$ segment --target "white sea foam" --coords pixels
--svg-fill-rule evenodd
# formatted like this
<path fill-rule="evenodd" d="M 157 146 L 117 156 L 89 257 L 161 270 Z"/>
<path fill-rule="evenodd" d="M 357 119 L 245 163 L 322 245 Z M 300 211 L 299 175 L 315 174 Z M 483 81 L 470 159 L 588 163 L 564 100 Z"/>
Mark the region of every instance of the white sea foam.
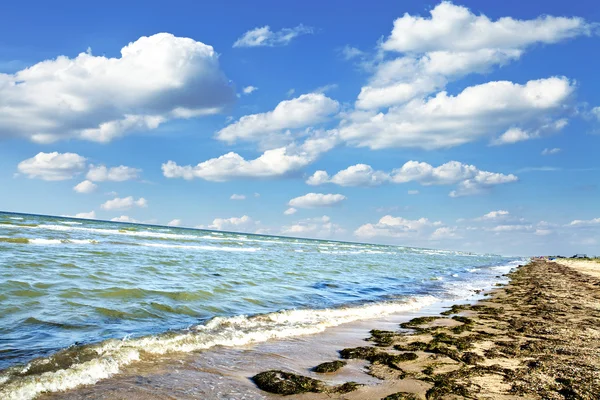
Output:
<path fill-rule="evenodd" d="M 319 333 L 327 328 L 358 320 L 377 318 L 394 313 L 418 309 L 438 301 L 434 296 L 414 297 L 407 302 L 395 302 L 377 303 L 356 307 L 316 310 L 289 310 L 252 317 L 242 315 L 228 318 L 214 318 L 204 325 L 199 325 L 185 332 L 158 335 L 126 340 L 110 340 L 88 347 L 97 353 L 98 357 L 89 361 L 75 364 L 68 368 L 25 377 L 15 376 L 9 381 L 9 376 L 0 376 L 0 381 L 9 382 L 0 388 L 0 398 L 8 400 L 25 400 L 32 399 L 42 393 L 68 390 L 79 386 L 92 384 L 116 374 L 125 366 L 142 358 L 144 353 L 159 355 L 177 352 L 191 352 L 210 348 L 216 346 L 238 346 L 270 340 Z"/>
<path fill-rule="evenodd" d="M 21 217 L 9 217 L 9 219 L 16 220 L 23 220 L 23 218 Z"/>
<path fill-rule="evenodd" d="M 260 251 L 262 248 L 242 247 L 231 247 L 221 246 L 223 247 L 200 245 L 177 245 L 173 244 L 153 243 L 138 243 L 138 245 L 149 247 L 170 248 L 186 249 L 197 250 L 220 251 L 243 252 L 253 252 Z"/>
<path fill-rule="evenodd" d="M 95 240 L 87 239 L 58 239 L 36 238 L 30 238 L 28 240 L 30 244 L 39 245 L 49 245 L 72 244 L 77 244 L 81 245 L 92 244 L 98 244 L 99 242 Z"/>
<path fill-rule="evenodd" d="M 32 239 L 28 239 L 28 240 L 30 244 L 43 245 L 53 245 L 62 244 L 63 242 L 62 240 L 58 239 L 48 239 L 38 238 L 34 238 Z"/>
<path fill-rule="evenodd" d="M 74 231 L 92 233 L 104 235 L 113 235 L 132 236 L 165 239 L 199 239 L 199 236 L 193 235 L 168 233 L 152 231 L 142 231 L 107 229 L 83 227 L 68 225 L 69 226 L 62 225 L 45 224 L 30 228 L 65 232 Z M 21 226 L 14 226 L 18 228 Z"/>

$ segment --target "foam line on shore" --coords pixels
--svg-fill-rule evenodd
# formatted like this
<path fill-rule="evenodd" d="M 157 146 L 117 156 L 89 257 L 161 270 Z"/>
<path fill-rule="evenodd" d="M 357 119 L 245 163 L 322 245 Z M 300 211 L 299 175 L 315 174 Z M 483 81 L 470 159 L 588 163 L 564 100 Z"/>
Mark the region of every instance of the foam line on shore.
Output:
<path fill-rule="evenodd" d="M 377 318 L 395 313 L 416 310 L 440 300 L 432 296 L 412 297 L 406 301 L 376 303 L 355 307 L 315 310 L 288 310 L 250 317 L 242 315 L 231 317 L 216 317 L 206 323 L 181 332 L 175 332 L 132 339 L 110 340 L 92 345 L 66 349 L 50 357 L 34 360 L 23 367 L 12 367 L 0 373 L 0 398 L 8 400 L 25 400 L 34 398 L 41 393 L 70 390 L 79 386 L 92 384 L 116 374 L 129 364 L 143 358 L 144 353 L 158 355 L 179 352 L 189 352 L 207 349 L 216 346 L 238 346 L 270 340 L 319 333 L 328 328 L 359 320 Z M 55 364 L 62 365 L 70 363 L 67 367 L 38 374 L 28 375 L 28 371 Z M 78 362 L 82 353 L 88 361 Z"/>

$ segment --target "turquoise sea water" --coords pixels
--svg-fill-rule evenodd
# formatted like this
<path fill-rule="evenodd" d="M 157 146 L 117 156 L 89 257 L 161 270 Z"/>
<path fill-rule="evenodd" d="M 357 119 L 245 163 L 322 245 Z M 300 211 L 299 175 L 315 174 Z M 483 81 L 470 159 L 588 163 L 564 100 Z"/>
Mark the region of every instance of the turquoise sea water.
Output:
<path fill-rule="evenodd" d="M 393 246 L 334 242 L 177 228 L 5 213 L 0 213 L 0 398 L 32 398 L 44 391 L 61 390 L 95 382 L 119 372 L 120 368 L 149 354 L 155 355 L 201 350 L 217 345 L 234 346 L 276 338 L 315 333 L 342 323 L 417 308 L 440 300 L 469 298 L 474 290 L 488 288 L 518 260 L 499 256 Z"/>

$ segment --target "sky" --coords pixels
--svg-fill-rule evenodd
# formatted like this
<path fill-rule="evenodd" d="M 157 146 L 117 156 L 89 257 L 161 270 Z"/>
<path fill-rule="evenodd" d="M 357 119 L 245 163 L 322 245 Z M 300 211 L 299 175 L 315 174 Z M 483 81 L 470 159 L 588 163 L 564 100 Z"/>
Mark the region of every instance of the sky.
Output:
<path fill-rule="evenodd" d="M 113 2 L 4 3 L 0 28 L 0 210 L 219 230 L 520 255 L 589 253 L 600 255 L 600 80 L 596 79 L 600 66 L 600 4 L 593 1 L 422 2 L 418 1 L 330 1 Z"/>

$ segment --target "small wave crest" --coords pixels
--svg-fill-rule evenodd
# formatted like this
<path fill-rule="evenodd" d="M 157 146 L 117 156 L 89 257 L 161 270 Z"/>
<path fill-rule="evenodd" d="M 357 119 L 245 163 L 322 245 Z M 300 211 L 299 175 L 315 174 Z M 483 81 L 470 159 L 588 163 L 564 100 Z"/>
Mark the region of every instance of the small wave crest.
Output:
<path fill-rule="evenodd" d="M 358 320 L 375 318 L 398 312 L 414 310 L 436 302 L 437 298 L 429 296 L 411 298 L 402 302 L 392 302 L 374 303 L 361 306 L 317 310 L 313 309 L 299 310 L 289 310 L 254 316 L 215 317 L 206 323 L 181 332 L 173 332 L 133 339 L 109 340 L 97 344 L 66 349 L 50 357 L 35 360 L 22 367 L 12 367 L 0 373 L 0 398 L 8 400 L 21 400 L 32 399 L 42 393 L 68 390 L 83 385 L 93 384 L 117 373 L 125 366 L 143 358 L 145 354 L 159 355 L 177 352 L 191 352 L 210 348 L 216 346 L 238 346 L 275 339 L 319 333 L 327 328 Z"/>

